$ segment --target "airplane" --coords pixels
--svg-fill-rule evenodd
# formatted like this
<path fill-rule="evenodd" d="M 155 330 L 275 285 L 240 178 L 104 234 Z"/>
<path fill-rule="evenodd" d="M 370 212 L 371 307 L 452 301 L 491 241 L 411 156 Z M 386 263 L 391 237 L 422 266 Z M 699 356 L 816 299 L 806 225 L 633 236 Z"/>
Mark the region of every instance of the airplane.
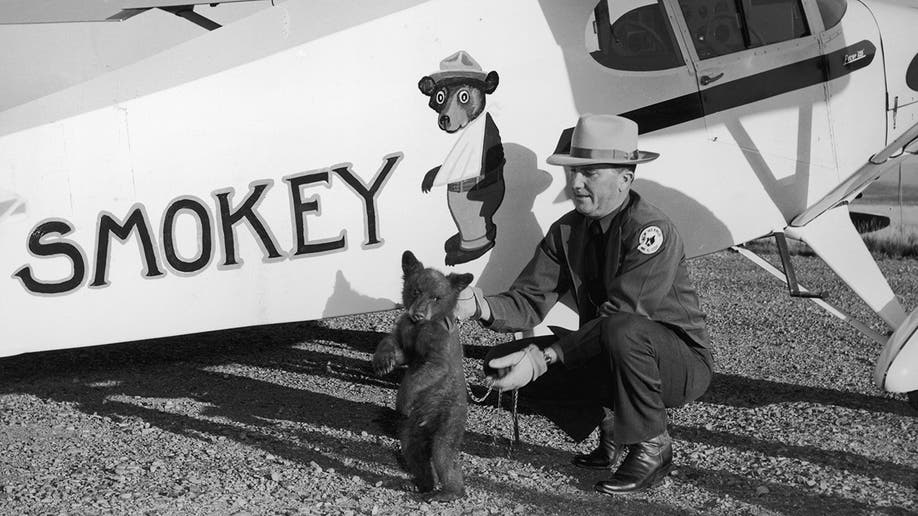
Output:
<path fill-rule="evenodd" d="M 208 31 L 142 59 L 0 112 L 0 356 L 393 309 L 400 289 L 399 255 L 410 248 L 423 262 L 472 273 L 486 293 L 507 289 L 550 223 L 570 209 L 561 174 L 545 164 L 581 113 L 617 113 L 639 123 L 641 148 L 661 153 L 661 158 L 639 167 L 634 188 L 668 214 L 684 237 L 688 259 L 733 248 L 787 282 L 792 295 L 813 296 L 795 280 L 785 239 L 803 240 L 885 323 L 892 335 L 878 333 L 815 296 L 813 300 L 883 346 L 873 377 L 878 388 L 903 393 L 918 406 L 918 311 L 906 313 L 852 223 L 848 205 L 878 178 L 918 154 L 918 6 L 910 0 L 542 0 L 448 2 L 415 0 L 278 2 L 223 26 L 194 11 L 200 2 L 142 0 L 42 1 L 9 0 L 0 4 L 0 23 L 20 24 L 104 21 L 135 25 L 156 9 L 180 15 Z M 466 126 L 447 131 L 441 116 L 472 96 L 485 106 Z M 776 269 L 740 244 L 770 235 L 778 243 L 784 270 Z M 486 179 L 501 183 L 474 213 L 453 202 Z M 433 179 L 448 167 L 477 167 L 470 178 L 444 183 Z M 572 310 L 563 303 L 539 326 L 575 324 Z M 482 133 L 502 151 L 497 161 L 477 147 Z M 466 92 L 437 88 L 436 77 L 459 80 Z"/>

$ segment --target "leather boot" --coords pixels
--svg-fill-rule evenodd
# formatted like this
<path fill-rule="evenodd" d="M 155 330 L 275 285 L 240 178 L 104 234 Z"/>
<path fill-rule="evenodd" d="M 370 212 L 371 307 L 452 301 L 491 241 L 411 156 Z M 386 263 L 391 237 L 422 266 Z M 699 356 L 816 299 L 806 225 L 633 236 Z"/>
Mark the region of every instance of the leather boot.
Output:
<path fill-rule="evenodd" d="M 586 454 L 578 454 L 573 457 L 572 464 L 578 467 L 597 470 L 611 470 L 614 466 L 618 459 L 624 449 L 624 445 L 617 445 L 614 441 L 611 430 L 607 430 L 601 426 L 598 445 L 594 450 Z"/>
<path fill-rule="evenodd" d="M 664 478 L 672 468 L 672 439 L 665 430 L 661 435 L 634 445 L 630 445 L 628 454 L 611 479 L 597 483 L 595 489 L 600 492 L 608 494 L 625 493 L 633 492 L 653 486 Z"/>

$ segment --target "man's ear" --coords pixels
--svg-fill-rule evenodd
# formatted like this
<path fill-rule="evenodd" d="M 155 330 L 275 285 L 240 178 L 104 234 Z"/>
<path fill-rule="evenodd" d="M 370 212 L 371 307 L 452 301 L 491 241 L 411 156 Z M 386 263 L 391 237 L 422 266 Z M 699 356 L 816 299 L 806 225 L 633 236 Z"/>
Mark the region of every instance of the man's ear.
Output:
<path fill-rule="evenodd" d="M 460 291 L 466 288 L 472 282 L 474 277 L 471 273 L 459 274 L 452 273 L 447 276 L 447 278 L 450 282 L 453 289 Z"/>
<path fill-rule="evenodd" d="M 634 172 L 629 169 L 623 169 L 620 175 L 620 191 L 622 191 L 633 183 L 634 177 Z"/>
<path fill-rule="evenodd" d="M 419 80 L 418 85 L 420 91 L 426 96 L 430 96 L 434 91 L 436 84 L 432 77 L 428 76 L 424 76 Z"/>
<path fill-rule="evenodd" d="M 402 259 L 402 266 L 403 272 L 406 277 L 410 275 L 419 270 L 423 269 L 423 265 L 415 256 L 410 250 L 406 250 L 403 254 Z"/>
<path fill-rule="evenodd" d="M 484 90 L 486 94 L 490 94 L 495 91 L 499 83 L 499 74 L 495 71 L 490 71 L 487 75 L 485 79 L 485 83 L 486 87 Z"/>

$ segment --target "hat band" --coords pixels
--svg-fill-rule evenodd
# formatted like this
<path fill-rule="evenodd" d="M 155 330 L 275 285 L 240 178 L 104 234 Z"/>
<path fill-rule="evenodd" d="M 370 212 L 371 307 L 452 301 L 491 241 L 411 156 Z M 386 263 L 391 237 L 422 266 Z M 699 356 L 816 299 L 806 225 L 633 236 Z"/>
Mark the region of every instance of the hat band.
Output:
<path fill-rule="evenodd" d="M 638 153 L 636 150 L 632 152 L 628 152 L 616 149 L 596 149 L 576 147 L 572 147 L 570 153 L 570 157 L 574 158 L 597 159 L 609 159 L 634 160 L 638 158 Z"/>

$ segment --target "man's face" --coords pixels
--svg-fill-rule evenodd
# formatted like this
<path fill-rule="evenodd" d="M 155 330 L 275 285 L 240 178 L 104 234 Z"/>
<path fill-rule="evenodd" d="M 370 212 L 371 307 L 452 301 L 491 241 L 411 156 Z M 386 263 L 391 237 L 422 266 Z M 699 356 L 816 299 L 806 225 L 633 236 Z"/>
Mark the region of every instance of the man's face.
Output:
<path fill-rule="evenodd" d="M 633 172 L 625 168 L 618 168 L 612 165 L 601 165 L 569 166 L 565 167 L 568 188 L 576 210 L 585 216 L 592 219 L 598 219 L 610 213 L 620 205 L 626 197 L 633 177 Z"/>

